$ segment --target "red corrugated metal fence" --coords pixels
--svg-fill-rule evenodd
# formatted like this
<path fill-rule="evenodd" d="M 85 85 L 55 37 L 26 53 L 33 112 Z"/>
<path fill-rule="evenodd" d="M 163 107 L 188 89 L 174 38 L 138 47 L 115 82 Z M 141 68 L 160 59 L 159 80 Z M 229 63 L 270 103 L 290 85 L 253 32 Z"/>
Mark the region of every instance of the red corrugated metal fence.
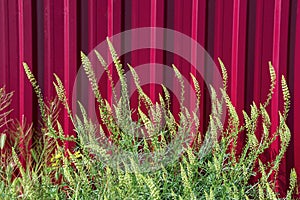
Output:
<path fill-rule="evenodd" d="M 240 112 L 244 108 L 248 109 L 252 101 L 259 102 L 265 99 L 268 91 L 269 83 L 268 61 L 272 61 L 277 74 L 286 76 L 292 95 L 292 103 L 288 123 L 292 133 L 292 140 L 285 159 L 281 167 L 280 181 L 284 184 L 288 181 L 288 174 L 291 167 L 295 167 L 300 176 L 300 158 L 297 154 L 300 150 L 300 122 L 300 59 L 300 0 L 191 0 L 187 1 L 181 0 L 86 0 L 73 1 L 69 0 L 0 0 L 0 86 L 5 84 L 8 91 L 15 91 L 14 99 L 11 106 L 14 110 L 12 117 L 21 119 L 24 114 L 28 121 L 37 121 L 38 117 L 37 102 L 31 87 L 22 69 L 22 61 L 27 62 L 36 76 L 47 100 L 54 96 L 53 82 L 53 72 L 60 76 L 70 97 L 77 71 L 80 66 L 80 51 L 88 53 L 107 37 L 130 29 L 142 27 L 162 27 L 172 29 L 185 34 L 198 41 L 209 53 L 216 62 L 219 56 L 228 68 L 230 80 L 229 85 L 229 92 L 233 103 Z M 174 62 L 185 65 L 183 61 L 175 56 L 162 52 L 151 51 L 148 57 L 144 52 L 132 52 L 123 58 L 124 62 L 129 62 L 134 66 L 149 62 L 158 62 L 169 65 Z M 269 111 L 274 125 L 278 123 L 278 115 L 277 110 L 282 108 L 282 98 L 278 81 Z M 73 132 L 65 111 L 63 121 L 63 125 L 68 134 Z M 279 143 L 272 144 L 273 151 L 278 151 Z M 208 101 L 207 97 L 203 97 L 203 102 Z M 154 87 L 150 85 L 150 91 L 154 91 Z M 210 111 L 202 106 L 202 110 L 206 109 L 205 113 Z M 108 88 L 107 95 L 112 94 Z M 103 87 L 108 85 L 104 82 Z"/>

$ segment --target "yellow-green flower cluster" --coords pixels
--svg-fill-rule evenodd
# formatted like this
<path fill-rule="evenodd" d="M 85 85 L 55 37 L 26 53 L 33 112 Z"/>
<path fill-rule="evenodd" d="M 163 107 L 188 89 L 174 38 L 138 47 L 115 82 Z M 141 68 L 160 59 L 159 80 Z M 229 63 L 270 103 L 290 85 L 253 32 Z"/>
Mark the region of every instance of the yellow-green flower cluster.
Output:
<path fill-rule="evenodd" d="M 60 153 L 56 154 L 54 154 L 50 160 L 52 168 L 53 167 L 58 167 L 59 164 L 62 158 L 62 154 Z"/>

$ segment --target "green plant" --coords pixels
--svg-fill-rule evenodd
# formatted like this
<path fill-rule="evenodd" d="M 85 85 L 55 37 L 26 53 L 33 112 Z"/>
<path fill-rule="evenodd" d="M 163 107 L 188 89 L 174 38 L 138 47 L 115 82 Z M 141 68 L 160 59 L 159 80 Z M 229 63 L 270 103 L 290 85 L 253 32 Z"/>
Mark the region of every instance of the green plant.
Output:
<path fill-rule="evenodd" d="M 0 88 L 0 132 L 4 127 L 4 126 L 8 124 L 11 120 L 7 118 L 11 111 L 12 110 L 8 111 L 6 110 L 9 106 L 11 102 L 11 100 L 13 93 L 9 93 L 7 94 L 4 87 L 2 88 Z M 1 151 L 4 149 L 4 145 L 6 140 L 7 135 L 6 137 L 5 128 L 2 133 L 1 131 L 0 141 L 0 145 Z"/>
<path fill-rule="evenodd" d="M 94 124 L 88 116 L 83 106 L 79 103 L 81 116 L 73 114 L 69 106 L 64 87 L 59 77 L 55 75 L 56 80 L 54 84 L 57 93 L 58 99 L 51 102 L 45 103 L 40 89 L 28 66 L 24 64 L 25 71 L 34 88 L 39 100 L 39 104 L 42 116 L 42 128 L 36 131 L 30 153 L 31 160 L 23 168 L 14 144 L 10 149 L 12 158 L 6 165 L 1 168 L 0 193 L 0 199 L 15 199 L 19 198 L 30 199 L 153 199 L 276 199 L 280 197 L 276 190 L 276 179 L 280 164 L 289 143 L 291 134 L 285 122 L 288 114 L 290 103 L 290 96 L 285 79 L 281 79 L 284 103 L 284 110 L 279 112 L 280 122 L 275 133 L 270 133 L 271 121 L 266 109 L 271 99 L 275 87 L 276 77 L 273 67 L 269 62 L 271 81 L 270 88 L 266 102 L 260 104 L 252 103 L 250 113 L 243 112 L 244 120 L 240 120 L 237 112 L 232 104 L 226 91 L 228 77 L 225 66 L 220 62 L 224 81 L 219 98 L 215 89 L 211 87 L 213 111 L 210 116 L 210 127 L 203 140 L 202 133 L 197 132 L 193 146 L 183 138 L 177 135 L 188 133 L 192 126 L 199 126 L 199 120 L 193 111 L 189 111 L 183 106 L 184 96 L 184 88 L 181 83 L 181 109 L 177 121 L 175 116 L 170 110 L 170 95 L 167 89 L 162 85 L 164 93 L 159 96 L 159 102 L 153 103 L 140 85 L 139 78 L 133 67 L 129 66 L 138 90 L 139 100 L 138 112 L 139 120 L 133 123 L 130 119 L 133 111 L 130 109 L 126 78 L 123 67 L 112 45 L 108 39 L 109 46 L 121 83 L 121 97 L 118 99 L 113 90 L 116 105 L 110 105 L 107 100 L 102 98 L 91 63 L 88 58 L 82 53 L 82 62 L 98 103 L 102 124 Z M 141 165 L 136 157 L 130 157 L 110 167 L 109 160 L 118 158 L 108 154 L 109 150 L 130 152 L 138 154 L 155 152 L 168 153 L 168 144 L 173 141 L 176 136 L 180 140 L 174 145 L 184 145 L 184 150 L 177 159 L 171 162 L 162 162 L 160 168 L 150 171 L 143 171 L 145 166 Z M 59 102 L 66 108 L 78 137 L 65 137 L 63 129 L 58 120 L 59 110 Z M 277 137 L 281 141 L 280 149 L 276 159 L 263 163 L 259 157 L 267 150 Z M 297 174 L 293 168 L 290 177 L 290 184 L 286 198 L 290 200 L 297 187 Z M 102 126 L 106 126 L 111 135 L 111 139 L 115 146 L 113 150 L 108 146 L 100 146 L 97 141 L 107 139 Z M 146 132 L 143 138 L 128 133 L 136 131 L 140 126 L 152 134 L 151 138 L 146 137 Z M 113 85 L 112 77 L 106 63 L 99 53 L 95 52 Z M 246 135 L 246 143 L 238 154 L 238 136 L 242 133 Z M 76 149 L 67 150 L 60 145 L 66 140 L 76 142 Z M 224 126 L 221 122 L 221 115 L 223 111 L 223 103 L 227 107 L 228 122 Z M 200 89 L 198 81 L 192 76 L 196 94 L 200 104 Z M 173 66 L 177 78 L 182 84 L 182 78 L 178 69 Z M 163 117 L 166 119 L 165 127 L 157 126 Z M 23 132 L 30 132 L 31 128 L 19 126 Z M 211 144 L 211 149 L 204 149 L 199 147 L 206 144 Z M 255 183 L 249 182 L 252 177 L 259 177 Z M 21 173 L 12 179 L 15 170 Z M 152 162 L 157 162 L 160 158 L 152 157 Z"/>

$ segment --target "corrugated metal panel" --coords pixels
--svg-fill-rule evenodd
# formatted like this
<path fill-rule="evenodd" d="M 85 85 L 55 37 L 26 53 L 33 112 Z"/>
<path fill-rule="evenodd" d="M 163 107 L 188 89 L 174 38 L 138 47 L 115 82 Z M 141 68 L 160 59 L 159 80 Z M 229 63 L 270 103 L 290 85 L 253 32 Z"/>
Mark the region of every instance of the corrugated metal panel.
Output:
<path fill-rule="evenodd" d="M 281 167 L 280 182 L 285 183 L 289 180 L 287 173 L 294 165 L 300 174 L 300 156 L 296 156 L 300 149 L 300 126 L 296 124 L 300 119 L 300 82 L 298 78 L 300 74 L 300 2 L 296 0 L 255 0 L 217 0 L 213 1 L 199 0 L 186 1 L 180 0 L 167 0 L 163 1 L 151 0 L 142 1 L 134 0 L 129 1 L 119 0 L 82 0 L 78 1 L 64 0 L 0 0 L 0 65 L 1 69 L 0 78 L 0 85 L 6 85 L 7 90 L 16 92 L 11 106 L 14 110 L 12 117 L 22 120 L 22 114 L 30 121 L 36 121 L 38 117 L 37 104 L 32 89 L 23 72 L 21 62 L 26 61 L 37 77 L 46 99 L 51 99 L 55 93 L 52 84 L 54 72 L 60 76 L 70 98 L 77 70 L 80 64 L 79 51 L 87 53 L 107 37 L 123 31 L 141 27 L 164 27 L 179 31 L 198 41 L 211 55 L 215 61 L 220 57 L 228 68 L 230 77 L 229 90 L 233 103 L 239 111 L 244 108 L 248 109 L 252 101 L 258 102 L 264 100 L 268 91 L 269 76 L 268 71 L 268 61 L 272 61 L 278 75 L 284 74 L 288 79 L 288 83 L 292 93 L 292 108 L 288 122 L 293 134 L 291 144 L 284 162 Z M 125 62 L 129 62 L 134 66 L 149 62 L 153 63 L 157 62 L 169 65 L 173 62 L 179 66 L 190 69 L 188 64 L 178 56 L 151 50 L 149 56 L 143 52 L 132 52 L 122 58 Z M 272 131 L 278 122 L 277 110 L 282 108 L 281 93 L 279 87 L 280 81 L 278 80 L 273 100 L 269 109 L 273 123 Z M 67 134 L 72 134 L 72 129 L 65 110 L 62 121 Z M 202 105 L 201 120 L 202 124 L 207 124 L 206 115 L 211 111 Z M 105 95 L 111 96 L 111 89 L 107 87 L 110 83 L 101 83 L 102 87 L 106 88 Z M 155 98 L 155 91 L 159 89 L 152 85 L 148 89 L 152 98 Z M 280 141 L 276 141 L 272 146 L 272 151 L 278 151 Z M 149 73 L 152 81 L 156 79 L 154 69 L 150 69 Z M 209 102 L 209 95 L 202 95 L 202 102 Z M 183 70 L 183 74 L 196 73 L 192 70 Z M 155 40 L 156 36 L 154 31 L 150 39 Z M 174 42 L 174 48 L 180 48 L 178 43 Z M 93 96 L 89 95 L 88 101 L 93 101 Z M 196 59 L 195 55 L 191 55 L 192 59 Z M 205 87 L 201 87 L 205 94 Z M 178 111 L 178 106 L 173 108 Z"/>
<path fill-rule="evenodd" d="M 290 45 L 294 45 L 294 49 L 290 48 L 290 54 L 292 54 L 291 58 L 294 58 L 294 60 L 288 60 L 290 61 L 289 66 L 291 68 L 289 71 L 289 76 L 290 78 L 295 81 L 291 82 L 289 81 L 293 94 L 293 100 L 292 104 L 293 112 L 293 117 L 290 121 L 290 122 L 289 126 L 294 128 L 292 132 L 293 134 L 293 139 L 292 144 L 294 149 L 292 150 L 294 157 L 287 161 L 288 162 L 293 162 L 299 174 L 300 170 L 300 156 L 296 154 L 300 151 L 300 127 L 298 123 L 300 120 L 300 81 L 299 77 L 300 73 L 300 37 L 300 3 L 298 0 L 297 5 L 294 1 L 291 9 L 297 8 L 297 9 L 293 14 L 292 18 L 294 17 L 296 18 L 296 22 L 295 27 L 289 27 L 296 32 L 292 35 L 296 37 L 289 40 L 291 41 Z"/>

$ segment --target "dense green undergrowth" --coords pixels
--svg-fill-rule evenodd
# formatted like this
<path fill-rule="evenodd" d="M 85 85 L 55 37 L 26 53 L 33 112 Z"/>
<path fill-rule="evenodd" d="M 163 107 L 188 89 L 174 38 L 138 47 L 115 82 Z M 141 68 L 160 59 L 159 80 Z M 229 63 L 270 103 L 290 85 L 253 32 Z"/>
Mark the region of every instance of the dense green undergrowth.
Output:
<path fill-rule="evenodd" d="M 132 124 L 126 78 L 124 68 L 120 62 L 110 42 L 108 41 L 113 59 L 121 82 L 121 97 L 117 97 L 113 91 L 116 104 L 112 106 L 101 96 L 93 69 L 87 56 L 82 53 L 82 62 L 99 106 L 102 124 L 93 124 L 79 101 L 80 115 L 74 115 L 70 109 L 63 84 L 57 76 L 54 84 L 57 94 L 57 98 L 50 102 L 45 102 L 41 90 L 28 66 L 24 62 L 24 69 L 37 95 L 41 116 L 41 122 L 39 126 L 27 125 L 25 121 L 19 122 L 6 119 L 9 113 L 7 109 L 11 101 L 12 93 L 6 93 L 4 87 L 0 91 L 0 128 L 4 130 L 1 134 L 0 199 L 147 199 L 279 199 L 277 180 L 279 166 L 290 141 L 291 134 L 285 122 L 288 114 L 290 103 L 290 96 L 284 76 L 281 80 L 284 103 L 284 111 L 278 111 L 280 120 L 275 132 L 271 132 L 271 121 L 266 108 L 270 104 L 276 81 L 276 73 L 269 63 L 271 79 L 270 90 L 266 101 L 260 104 L 252 103 L 250 113 L 243 112 L 243 120 L 240 119 L 226 92 L 227 86 L 227 71 L 220 60 L 224 82 L 223 88 L 219 89 L 221 96 L 217 97 L 217 93 L 212 87 L 212 112 L 210 118 L 210 129 L 204 134 L 198 131 L 194 136 L 192 145 L 183 139 L 178 143 L 185 147 L 174 161 L 163 162 L 156 170 L 145 171 L 139 160 L 134 156 L 125 162 L 121 161 L 114 165 L 110 165 L 110 159 L 117 159 L 108 153 L 108 146 L 104 147 L 95 143 L 100 139 L 106 139 L 104 127 L 111 133 L 110 138 L 114 145 L 113 153 L 120 151 L 130 152 L 134 155 L 157 152 L 167 153 L 168 144 L 179 134 L 184 134 L 190 132 L 192 126 L 199 126 L 196 110 L 190 111 L 181 106 L 178 123 L 170 110 L 170 95 L 164 86 L 164 94 L 160 94 L 160 101 L 154 104 L 139 85 L 139 78 L 133 68 L 129 65 L 137 86 L 139 97 L 139 105 L 148 109 L 138 109 L 139 120 Z M 77 137 L 66 137 L 58 118 L 62 113 L 59 109 L 60 103 L 66 109 L 73 124 Z M 280 142 L 280 149 L 275 159 L 262 162 L 260 158 L 277 138 Z M 297 174 L 293 168 L 290 174 L 290 185 L 286 193 L 286 198 L 291 199 L 293 194 L 297 191 Z M 143 125 L 147 131 L 153 133 L 151 138 L 136 137 L 130 132 Z M 111 81 L 112 77 L 104 60 L 99 53 L 95 52 Z M 193 82 L 199 102 L 200 94 L 199 84 L 195 77 L 192 77 Z M 226 126 L 222 124 L 223 103 L 227 110 L 227 119 Z M 244 134 L 246 141 L 243 145 L 240 154 L 236 151 L 241 146 L 238 136 Z M 62 146 L 65 141 L 74 143 L 75 148 L 68 150 Z M 202 145 L 207 145 L 209 141 L 212 147 L 203 153 Z M 166 123 L 162 128 L 156 126 L 162 119 L 163 115 Z M 177 79 L 182 80 L 179 70 L 173 66 Z"/>

